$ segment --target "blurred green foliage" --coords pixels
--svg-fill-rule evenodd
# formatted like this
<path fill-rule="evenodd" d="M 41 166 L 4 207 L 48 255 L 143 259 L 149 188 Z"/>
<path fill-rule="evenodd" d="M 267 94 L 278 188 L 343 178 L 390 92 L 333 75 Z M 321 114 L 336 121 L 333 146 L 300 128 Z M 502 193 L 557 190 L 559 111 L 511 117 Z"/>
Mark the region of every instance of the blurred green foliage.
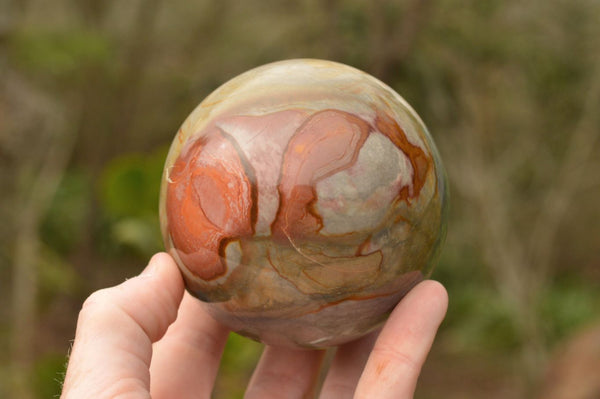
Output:
<path fill-rule="evenodd" d="M 262 63 L 293 57 L 326 58 L 344 62 L 377 75 L 404 96 L 423 117 L 439 145 L 450 176 L 452 196 L 448 240 L 432 277 L 444 283 L 450 293 L 450 306 L 439 336 L 437 351 L 451 359 L 451 369 L 436 370 L 441 375 L 461 368 L 475 355 L 494 365 L 519 356 L 529 342 L 515 315 L 515 304 L 501 294 L 503 287 L 482 248 L 486 214 L 460 187 L 467 179 L 455 166 L 470 156 L 465 140 L 483 143 L 475 155 L 485 159 L 491 172 L 505 171 L 496 181 L 514 204 L 506 218 L 517 243 L 529 238 L 526 233 L 556 178 L 553 167 L 563 160 L 568 144 L 586 113 L 585 96 L 597 70 L 599 6 L 594 0 L 510 1 L 361 1 L 235 2 L 231 1 L 163 2 L 143 13 L 144 2 L 53 1 L 29 0 L 5 15 L 10 22 L 0 36 L 0 72 L 8 90 L 0 86 L 0 164 L 1 216 L 17 208 L 22 188 L 15 181 L 31 181 L 48 151 L 48 121 L 58 111 L 65 121 L 56 133 L 74 136 L 74 149 L 52 200 L 39 223 L 40 247 L 37 268 L 38 342 L 31 343 L 37 360 L 28 372 L 37 398 L 57 396 L 65 359 L 80 304 L 91 291 L 117 283 L 139 271 L 152 253 L 163 249 L 157 212 L 162 169 L 168 145 L 179 124 L 208 93 L 236 74 Z M 560 224 L 551 264 L 534 307 L 548 354 L 577 330 L 600 319 L 599 229 L 597 204 L 599 164 L 592 161 L 576 200 Z M 240 398 L 263 346 L 234 334 L 227 343 L 215 393 L 216 398 Z M 0 304 L 0 397 L 9 396 L 10 298 L 2 296 Z M 0 250 L 0 291 L 11 292 L 10 250 L 17 228 L 7 221 Z M 420 393 L 421 397 L 474 397 L 442 387 Z M 503 383 L 501 377 L 522 372 L 496 369 L 485 378 Z M 485 102 L 484 111 L 468 113 L 468 107 Z M 511 155 L 530 148 L 516 165 Z M 598 130 L 598 121 L 590 118 L 592 129 Z M 469 182 L 477 190 L 482 181 Z"/>
<path fill-rule="evenodd" d="M 66 369 L 67 360 L 64 354 L 56 353 L 47 353 L 36 362 L 33 372 L 33 378 L 31 382 L 37 397 L 42 398 L 55 398 L 59 397 L 62 389 L 62 383 Z"/>
<path fill-rule="evenodd" d="M 166 152 L 162 150 L 150 155 L 132 154 L 115 158 L 107 164 L 104 170 L 101 182 L 100 193 L 103 206 L 108 215 L 116 218 L 133 216 L 138 217 L 150 214 L 155 215 L 158 209 L 158 196 Z"/>
<path fill-rule="evenodd" d="M 109 61 L 113 55 L 113 47 L 107 37 L 97 32 L 82 29 L 70 30 L 63 29 L 59 30 L 28 29 L 15 32 L 11 37 L 9 45 L 11 59 L 21 68 L 29 73 L 41 76 L 46 76 L 54 78 L 67 78 L 71 79 L 82 71 L 86 66 L 102 64 Z"/>
<path fill-rule="evenodd" d="M 217 385 L 215 388 L 216 395 L 222 396 L 228 398 L 242 398 L 244 394 L 246 385 L 251 376 L 252 371 L 257 362 L 263 347 L 263 345 L 236 334 L 232 333 L 229 337 L 222 357 L 222 361 Z"/>
<path fill-rule="evenodd" d="M 129 154 L 113 159 L 108 163 L 101 176 L 99 191 L 101 208 L 104 212 L 106 226 L 109 232 L 109 241 L 111 246 L 134 251 L 143 256 L 147 257 L 163 248 L 157 212 L 161 178 L 167 149 L 161 148 L 148 155 L 136 154 Z"/>
<path fill-rule="evenodd" d="M 81 277 L 77 274 L 72 265 L 58 254 L 49 246 L 44 246 L 40 252 L 40 261 L 38 267 L 38 274 L 40 292 L 38 293 L 42 311 L 45 305 L 51 303 L 53 298 L 58 295 L 73 294 L 79 293 L 82 285 Z"/>
<path fill-rule="evenodd" d="M 503 353 L 517 349 L 521 339 L 514 319 L 510 313 L 509 307 L 495 291 L 493 283 L 487 275 L 480 259 L 474 249 L 458 252 L 456 248 L 451 247 L 443 251 L 442 258 L 432 277 L 444 283 L 449 293 L 450 301 L 448 312 L 442 327 L 447 331 L 448 344 L 452 351 L 463 352 L 479 352 L 484 351 L 491 354 Z"/>
<path fill-rule="evenodd" d="M 93 193 L 91 177 L 83 171 L 79 170 L 71 170 L 66 173 L 61 182 L 42 223 L 40 234 L 43 241 L 51 248 L 63 255 L 67 254 L 80 244 L 83 236 L 83 230 L 86 228 L 85 221 L 89 216 L 91 209 L 91 201 Z"/>
<path fill-rule="evenodd" d="M 600 284 L 597 282 L 590 282 L 574 276 L 561 276 L 554 281 L 545 291 L 541 306 L 540 312 L 545 323 L 546 335 L 551 344 L 555 344 L 568 335 L 584 326 L 588 323 L 598 318 L 598 309 L 600 309 Z"/>

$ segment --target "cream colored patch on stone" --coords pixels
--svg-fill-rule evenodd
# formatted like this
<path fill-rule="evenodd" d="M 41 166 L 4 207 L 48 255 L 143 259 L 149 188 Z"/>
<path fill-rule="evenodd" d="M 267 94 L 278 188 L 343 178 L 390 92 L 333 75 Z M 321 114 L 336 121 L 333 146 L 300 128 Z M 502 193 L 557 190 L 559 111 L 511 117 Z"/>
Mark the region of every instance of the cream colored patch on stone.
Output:
<path fill-rule="evenodd" d="M 412 184 L 413 169 L 407 156 L 401 151 L 386 137 L 382 133 L 372 132 L 365 142 L 358 156 L 356 163 L 349 168 L 320 181 L 316 185 L 317 197 L 316 208 L 323 221 L 322 235 L 336 235 L 362 231 L 368 231 L 381 224 L 387 213 L 390 205 L 397 196 L 401 188 Z"/>

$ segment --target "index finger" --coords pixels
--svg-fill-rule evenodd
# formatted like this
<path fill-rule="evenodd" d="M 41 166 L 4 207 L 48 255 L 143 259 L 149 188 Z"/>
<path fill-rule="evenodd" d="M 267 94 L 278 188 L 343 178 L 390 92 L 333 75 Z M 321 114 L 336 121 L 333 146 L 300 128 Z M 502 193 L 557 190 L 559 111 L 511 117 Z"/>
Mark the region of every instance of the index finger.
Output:
<path fill-rule="evenodd" d="M 433 342 L 436 332 L 444 317 L 448 306 L 448 298 L 446 290 L 440 283 L 429 280 L 421 283 L 412 289 L 393 311 L 385 325 L 375 344 L 356 389 L 355 398 L 395 398 L 408 399 L 413 397 L 420 371 Z"/>

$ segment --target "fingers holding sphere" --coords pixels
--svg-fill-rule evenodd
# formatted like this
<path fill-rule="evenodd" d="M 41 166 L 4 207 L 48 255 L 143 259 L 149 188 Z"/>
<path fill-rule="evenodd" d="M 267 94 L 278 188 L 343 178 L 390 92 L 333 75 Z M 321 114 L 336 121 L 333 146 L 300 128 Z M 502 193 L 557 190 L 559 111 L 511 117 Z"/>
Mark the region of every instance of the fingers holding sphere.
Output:
<path fill-rule="evenodd" d="M 448 306 L 448 296 L 446 290 L 440 283 L 429 280 L 421 283 L 411 290 L 393 311 L 375 343 L 357 387 L 355 398 L 398 398 L 407 399 L 412 398 L 420 371 L 433 342 L 436 332 L 444 317 Z"/>
<path fill-rule="evenodd" d="M 154 345 L 154 351 L 150 370 L 152 375 L 151 390 L 153 398 L 163 398 L 210 397 L 214 383 L 219 367 L 219 363 L 230 331 L 214 320 L 206 311 L 203 304 L 186 292 L 182 301 L 176 321 L 171 325 L 163 338 Z"/>
<path fill-rule="evenodd" d="M 111 397 L 127 394 L 143 394 L 148 392 L 150 380 L 149 369 L 152 353 L 152 343 L 160 339 L 174 320 L 184 291 L 184 286 L 181 274 L 172 258 L 163 252 L 153 257 L 141 275 L 130 279 L 117 286 L 95 292 L 85 301 L 78 319 L 75 341 L 70 356 L 69 363 L 62 394 L 62 398 L 91 397 Z"/>

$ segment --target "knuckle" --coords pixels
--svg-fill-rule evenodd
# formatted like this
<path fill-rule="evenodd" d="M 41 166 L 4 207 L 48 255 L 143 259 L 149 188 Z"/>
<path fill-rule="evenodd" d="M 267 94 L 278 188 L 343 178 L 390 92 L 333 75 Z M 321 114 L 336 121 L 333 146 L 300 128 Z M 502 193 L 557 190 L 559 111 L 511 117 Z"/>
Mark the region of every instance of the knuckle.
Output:
<path fill-rule="evenodd" d="M 101 314 L 105 313 L 107 311 L 113 306 L 111 296 L 110 289 L 101 289 L 93 293 L 86 299 L 82 305 L 79 315 L 79 320 L 86 320 L 92 317 L 96 317 Z"/>

